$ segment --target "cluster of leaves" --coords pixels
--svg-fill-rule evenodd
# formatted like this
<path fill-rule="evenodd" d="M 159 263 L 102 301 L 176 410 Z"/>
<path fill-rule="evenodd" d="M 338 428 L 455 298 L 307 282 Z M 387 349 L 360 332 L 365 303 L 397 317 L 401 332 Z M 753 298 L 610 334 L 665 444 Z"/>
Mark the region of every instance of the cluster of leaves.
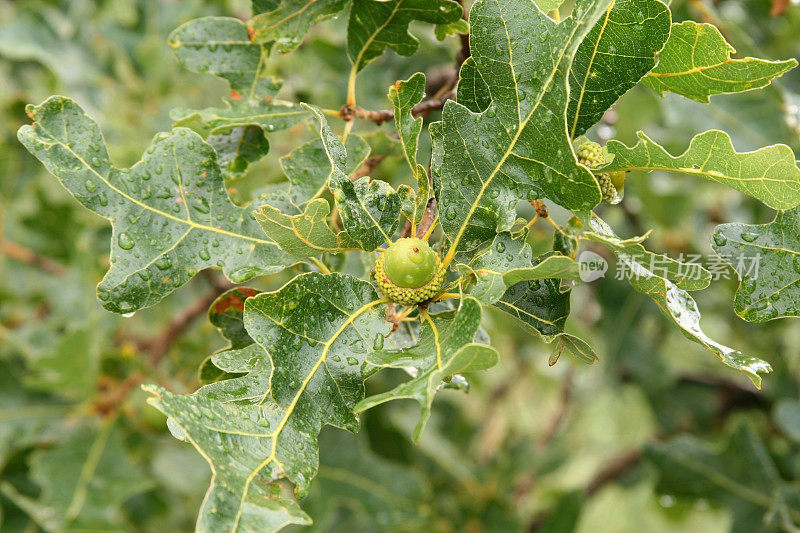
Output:
<path fill-rule="evenodd" d="M 174 387 L 147 385 L 150 403 L 168 416 L 171 434 L 197 448 L 214 473 L 196 525 L 201 531 L 264 531 L 312 521 L 287 490 L 290 481 L 297 499 L 307 496 L 321 461 L 357 476 L 360 470 L 389 479 L 382 492 L 362 489 L 357 502 L 374 513 L 377 527 L 403 522 L 425 494 L 416 478 L 373 456 L 355 464 L 342 455 L 352 441 L 326 432 L 332 451 L 318 448 L 318 436 L 324 425 L 358 431 L 360 414 L 393 399 L 412 398 L 421 405 L 413 440 L 421 439 L 437 391 L 469 386 L 462 374 L 490 368 L 501 358 L 481 326 L 484 315 L 497 313 L 554 347 L 551 365 L 564 350 L 589 363 L 598 359 L 590 344 L 566 330 L 574 282 L 580 280 L 579 248 L 589 246 L 613 256 L 631 273 L 630 288 L 652 299 L 676 330 L 748 376 L 758 388 L 770 364 L 717 342 L 701 329 L 698 307 L 689 292 L 707 287 L 712 277 L 709 271 L 644 249 L 645 235 L 621 239 L 594 211 L 602 198 L 594 173 L 655 171 L 703 177 L 741 192 L 779 212 L 767 226 L 723 224 L 713 232 L 713 247 L 742 277 L 734 308 L 744 320 L 759 322 L 798 314 L 800 173 L 791 147 L 775 144 L 740 153 L 726 132 L 713 129 L 694 136 L 683 153 L 669 151 L 640 131 L 633 145 L 612 139 L 606 146 L 607 164 L 592 170 L 578 163 L 573 146 L 587 133 L 601 138 L 597 124 L 618 99 L 637 85 L 704 103 L 713 95 L 759 89 L 797 65 L 795 60 L 731 59 L 732 48 L 715 26 L 688 21 L 673 24 L 670 9 L 658 0 L 579 0 L 564 21 L 526 0 L 476 0 L 467 14 L 458 2 L 447 0 L 257 1 L 248 21 L 230 17 L 203 17 L 179 26 L 168 39 L 179 61 L 191 71 L 215 74 L 231 85 L 224 107 L 172 110 L 172 132 L 157 135 L 138 162 L 122 169 L 113 164 L 100 128 L 73 99 L 57 96 L 25 109 L 33 123 L 19 129 L 19 140 L 87 208 L 112 221 L 110 266 L 96 292 L 106 310 L 127 315 L 157 303 L 205 269 L 217 266 L 233 284 L 288 271 L 285 284 L 271 291 L 237 286 L 211 303 L 210 320 L 231 344 L 202 363 L 200 388 L 190 395 L 170 392 Z M 90 430 L 72 428 L 64 445 L 31 458 L 30 478 L 42 488 L 37 498 L 6 484 L 2 492 L 47 531 L 114 523 L 120 503 L 148 488 L 148 479 L 129 463 L 117 423 L 107 420 Z M 663 492 L 724 502 L 745 518 L 761 514 L 778 526 L 797 522 L 798 495 L 781 477 L 752 428 L 743 424 L 731 432 L 729 448 L 718 454 L 691 440 L 651 447 L 647 454 L 662 471 Z M 389 88 L 393 134 L 354 134 L 354 121 L 376 116 L 355 103 L 358 74 L 389 47 L 400 56 L 413 56 L 420 44 L 408 29 L 413 20 L 435 24 L 437 37 L 469 32 L 452 99 L 435 95 L 425 101 L 426 76 L 419 72 Z M 295 53 L 313 25 L 346 10 L 349 71 L 345 106 L 339 111 L 278 97 L 281 85 L 272 68 L 280 54 Z M 401 310 L 377 292 L 367 273 L 381 250 L 401 235 L 430 235 L 449 270 L 447 286 L 429 305 Z M 316 136 L 279 160 L 285 180 L 256 190 L 250 202 L 233 201 L 228 190 L 262 163 L 277 132 L 311 125 Z M 395 185 L 363 174 L 371 159 L 398 156 L 411 183 Z M 365 399 L 365 380 L 380 369 L 405 369 L 411 378 Z M 430 163 L 419 155 L 424 123 L 418 108 L 429 102 L 443 105 L 440 121 L 429 123 Z M 557 226 L 551 249 L 534 252 L 530 229 L 542 217 Z M 91 358 L 91 332 L 64 336 L 61 352 Z M 59 379 L 77 380 L 92 360 L 56 356 Z M 95 474 L 103 472 L 103 490 L 85 483 L 67 499 L 55 486 Z M 778 420 L 791 429 L 796 406 L 782 404 Z M 332 489 L 347 481 L 321 469 L 319 482 Z M 566 497 L 551 519 L 577 515 Z M 546 203 L 570 219 L 560 226 L 543 210 Z M 764 260 L 758 276 L 744 269 L 752 256 Z M 345 118 L 344 132 L 337 136 L 326 117 Z M 53 375 L 47 359 L 37 361 L 39 376 Z M 699 474 L 710 486 L 687 488 Z M 525 216 L 525 203 L 535 204 L 538 214 Z M 68 461 L 76 471 L 55 468 Z"/>

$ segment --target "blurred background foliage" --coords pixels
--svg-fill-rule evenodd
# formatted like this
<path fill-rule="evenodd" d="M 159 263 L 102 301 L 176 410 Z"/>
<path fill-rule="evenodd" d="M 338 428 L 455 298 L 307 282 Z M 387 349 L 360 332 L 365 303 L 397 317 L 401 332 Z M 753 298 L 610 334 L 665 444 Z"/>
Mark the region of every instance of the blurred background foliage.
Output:
<path fill-rule="evenodd" d="M 322 432 L 320 472 L 304 505 L 320 531 L 462 531 L 699 532 L 796 530 L 800 521 L 800 328 L 789 318 L 756 326 L 739 320 L 731 310 L 736 274 L 726 269 L 727 279 L 696 295 L 709 336 L 768 360 L 775 369 L 760 392 L 670 327 L 649 299 L 612 277 L 574 289 L 572 328 L 591 341 L 601 361 L 589 368 L 566 358 L 548 367 L 549 347 L 491 314 L 484 325 L 503 355 L 497 369 L 470 377 L 470 392 L 450 391 L 439 396 L 430 422 L 418 445 L 409 440 L 418 409 L 409 402 L 393 402 L 367 412 L 358 437 L 330 428 Z M 196 389 L 200 363 L 227 344 L 203 315 L 221 283 L 216 273 L 200 276 L 156 306 L 125 318 L 105 312 L 95 300 L 95 288 L 108 264 L 109 224 L 80 207 L 16 140 L 16 130 L 27 121 L 23 107 L 57 93 L 73 97 L 100 123 L 117 166 L 133 164 L 156 132 L 171 129 L 170 108 L 215 106 L 228 89 L 222 81 L 181 69 L 167 44 L 168 32 L 189 19 L 207 15 L 248 16 L 250 4 L 243 0 L 0 0 L 0 455 L 0 529 L 4 531 L 191 531 L 210 473 L 195 449 L 169 436 L 164 417 L 145 404 L 140 382 L 155 382 L 180 393 Z M 765 90 L 713 97 L 710 105 L 671 96 L 661 99 L 644 86 L 630 92 L 589 136 L 633 143 L 641 129 L 674 153 L 683 151 L 692 135 L 714 127 L 728 131 L 740 151 L 780 142 L 800 151 L 800 71 L 792 71 Z M 768 222 L 773 214 L 763 205 L 729 189 L 687 177 L 656 174 L 629 177 L 622 206 L 604 207 L 603 216 L 624 236 L 654 229 L 649 248 L 673 255 L 696 253 L 709 258 L 711 229 L 721 221 Z M 741 55 L 780 59 L 799 55 L 800 8 L 796 3 L 775 17 L 771 0 L 723 0 L 713 3 L 679 0 L 672 3 L 673 18 L 714 22 Z M 273 60 L 272 73 L 286 80 L 281 96 L 337 110 L 343 103 L 349 66 L 344 47 L 344 17 L 317 25 L 299 50 Z M 359 103 L 367 109 L 385 109 L 388 85 L 421 70 L 433 78 L 450 74 L 460 43 L 456 36 L 439 43 L 428 25 L 411 26 L 424 45 L 410 60 L 386 53 L 359 78 Z M 247 202 L 258 190 L 283 179 L 277 159 L 313 136 L 306 124 L 271 137 L 271 154 L 230 185 L 233 199 Z M 372 174 L 397 184 L 411 179 L 402 161 L 386 158 Z M 531 238 L 541 250 L 552 241 L 551 227 L 537 224 Z M 275 289 L 287 279 L 286 273 L 258 280 L 259 289 Z M 395 376 L 382 373 L 369 387 L 384 391 Z"/>

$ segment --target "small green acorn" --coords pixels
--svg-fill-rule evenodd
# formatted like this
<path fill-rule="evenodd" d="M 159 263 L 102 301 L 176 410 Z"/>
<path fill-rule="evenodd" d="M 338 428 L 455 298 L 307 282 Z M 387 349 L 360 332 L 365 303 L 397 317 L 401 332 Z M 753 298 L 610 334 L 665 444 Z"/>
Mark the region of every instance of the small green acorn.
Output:
<path fill-rule="evenodd" d="M 381 254 L 376 262 L 373 275 L 380 290 L 394 302 L 404 305 L 414 305 L 431 299 L 440 289 L 444 280 L 445 272 L 439 257 L 426 241 L 416 238 L 400 238 Z"/>
<path fill-rule="evenodd" d="M 605 162 L 605 156 L 601 147 L 597 142 L 587 141 L 579 146 L 577 152 L 579 162 L 584 165 L 592 169 L 597 167 Z M 613 176 L 608 173 L 603 173 L 595 176 L 601 189 L 603 202 L 611 204 L 617 202 L 617 194 L 618 190 L 615 185 L 615 177 L 618 181 L 620 176 Z M 621 182 L 624 184 L 624 171 Z"/>

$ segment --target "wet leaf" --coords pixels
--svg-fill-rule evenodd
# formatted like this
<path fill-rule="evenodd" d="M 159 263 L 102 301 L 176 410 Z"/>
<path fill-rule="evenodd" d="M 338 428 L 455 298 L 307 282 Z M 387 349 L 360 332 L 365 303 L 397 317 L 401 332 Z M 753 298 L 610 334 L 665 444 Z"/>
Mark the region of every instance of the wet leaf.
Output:
<path fill-rule="evenodd" d="M 331 165 L 331 172 L 329 183 L 345 229 L 351 240 L 357 242 L 365 251 L 371 251 L 383 244 L 392 241 L 392 235 L 398 227 L 400 214 L 406 199 L 410 197 L 408 186 L 402 186 L 397 192 L 385 182 L 364 177 L 352 182 L 346 172 L 347 151 L 341 141 L 331 130 L 325 118 L 317 109 L 306 106 L 319 123 L 319 130 L 325 152 Z"/>
<path fill-rule="evenodd" d="M 660 268 L 651 268 L 650 264 L 641 260 L 647 256 L 628 255 L 611 247 L 627 272 L 626 277 L 634 289 L 650 297 L 658 306 L 664 315 L 674 323 L 687 338 L 703 346 L 728 366 L 746 374 L 756 387 L 760 389 L 761 383 L 760 373 L 768 373 L 772 371 L 771 366 L 765 361 L 721 344 L 708 337 L 700 326 L 700 314 L 695 300 L 684 290 L 669 279 L 669 270 L 664 271 Z M 596 239 L 601 236 L 608 240 L 617 238 L 605 223 L 595 218 L 592 222 L 591 227 L 596 237 L 586 237 Z"/>
<path fill-rule="evenodd" d="M 475 285 L 470 294 L 483 304 L 493 304 L 503 296 L 509 287 L 519 282 L 546 278 L 579 279 L 579 265 L 572 258 L 561 255 L 552 255 L 540 258 L 534 258 L 531 248 L 527 242 L 527 232 L 514 236 L 506 232 L 497 235 L 490 245 L 483 251 L 473 256 L 468 264 L 459 263 L 454 267 L 464 275 L 475 275 Z"/>
<path fill-rule="evenodd" d="M 299 206 L 320 196 L 328 187 L 333 170 L 331 162 L 321 139 L 316 139 L 296 148 L 290 153 L 280 159 L 281 166 L 289 181 L 289 194 L 293 202 Z M 359 136 L 350 134 L 345 145 L 346 157 L 342 170 L 346 175 L 350 175 L 359 168 L 370 153 L 370 146 Z"/>
<path fill-rule="evenodd" d="M 311 25 L 321 21 L 340 12 L 347 4 L 347 0 L 326 0 L 322 1 L 314 0 L 255 0 L 253 4 L 253 18 L 251 22 L 253 30 L 253 40 L 260 43 L 273 43 L 276 52 L 283 53 L 293 50 L 302 42 Z"/>
<path fill-rule="evenodd" d="M 443 381 L 454 374 L 487 369 L 495 365 L 499 357 L 498 352 L 490 346 L 474 343 L 481 319 L 481 305 L 474 298 L 464 297 L 455 313 L 449 312 L 432 315 L 422 325 L 418 343 L 413 347 L 398 351 L 377 351 L 369 356 L 368 361 L 376 366 L 400 368 L 411 367 L 417 369 L 417 376 L 387 392 L 368 397 L 358 403 L 355 408 L 358 413 L 390 400 L 407 398 L 416 400 L 420 404 L 421 414 L 413 434 L 414 440 L 418 440 L 430 416 L 433 399 Z"/>
<path fill-rule="evenodd" d="M 717 28 L 710 24 L 701 24 L 691 21 L 673 24 L 670 36 L 664 48 L 659 55 L 659 64 L 644 78 L 644 83 L 661 95 L 669 91 L 700 102 L 708 102 L 711 95 L 745 91 L 766 86 L 774 79 L 797 66 L 797 60 L 773 61 L 753 58 L 733 59 L 729 56 L 736 51 L 725 39 Z"/>
<path fill-rule="evenodd" d="M 570 98 L 567 121 L 571 139 L 576 138 L 601 119 L 606 110 L 610 108 L 617 99 L 637 84 L 656 64 L 656 55 L 664 46 L 670 33 L 671 16 L 669 8 L 659 0 L 617 0 L 608 9 L 580 44 L 571 68 L 569 80 L 570 88 Z"/>
<path fill-rule="evenodd" d="M 741 281 L 734 300 L 735 311 L 742 318 L 751 322 L 762 322 L 783 317 L 800 316 L 800 307 L 798 303 L 800 296 L 800 208 L 778 212 L 773 222 L 762 225 L 731 223 L 717 226 L 712 241 L 713 250 L 735 269 Z"/>
<path fill-rule="evenodd" d="M 99 127 L 76 103 L 64 97 L 52 97 L 40 105 L 28 108 L 35 125 L 22 127 L 18 134 L 20 140 L 61 182 L 85 207 L 112 221 L 111 268 L 98 286 L 98 296 L 104 308 L 119 313 L 129 313 L 156 303 L 192 278 L 200 270 L 218 265 L 230 280 L 239 283 L 257 275 L 277 272 L 294 261 L 265 236 L 246 208 L 238 208 L 228 199 L 214 150 L 192 131 L 181 128 L 157 136 L 141 160 L 129 169 L 118 169 L 112 165 Z"/>
<path fill-rule="evenodd" d="M 577 163 L 567 134 L 566 111 L 568 100 L 566 85 L 573 58 L 583 38 L 607 8 L 610 2 L 578 2 L 573 16 L 557 24 L 528 0 L 499 1 L 476 1 L 470 12 L 470 46 L 475 68 L 488 88 L 492 103 L 480 113 L 449 100 L 443 110 L 441 123 L 431 129 L 434 145 L 433 172 L 441 184 L 438 194 L 442 227 L 452 246 L 443 262 L 448 263 L 458 251 L 471 250 L 492 239 L 496 233 L 510 229 L 516 217 L 515 208 L 519 200 L 546 197 L 569 209 L 590 209 L 601 201 L 599 186 L 587 168 Z"/>
<path fill-rule="evenodd" d="M 281 249 L 299 258 L 304 258 L 317 256 L 323 253 L 337 253 L 352 248 L 353 243 L 346 232 L 336 233 L 329 227 L 327 219 L 330 214 L 330 207 L 327 200 L 319 198 L 306 204 L 304 211 L 297 215 L 284 215 L 276 208 L 266 205 L 262 206 L 255 213 L 256 219 L 269 238 L 276 242 Z"/>
<path fill-rule="evenodd" d="M 346 275 L 309 273 L 297 277 L 277 291 L 260 294 L 246 300 L 244 314 L 245 328 L 256 343 L 240 350 L 230 350 L 216 354 L 213 363 L 228 373 L 248 373 L 240 377 L 211 384 L 188 396 L 173 394 L 159 387 L 149 386 L 150 402 L 171 418 L 175 434 L 191 442 L 209 462 L 214 474 L 212 486 L 201 511 L 200 529 L 206 531 L 275 531 L 288 523 L 309 524 L 308 518 L 297 505 L 274 490 L 276 481 L 286 477 L 294 484 L 297 497 L 305 496 L 317 471 L 318 453 L 316 437 L 322 426 L 327 424 L 355 431 L 359 422 L 351 410 L 364 394 L 364 362 L 372 347 L 371 339 L 388 334 L 391 326 L 386 322 L 383 304 L 370 284 Z"/>
<path fill-rule="evenodd" d="M 791 149 L 785 145 L 773 145 L 751 152 L 736 152 L 728 135 L 723 131 L 711 130 L 697 135 L 691 140 L 688 149 L 682 154 L 673 156 L 643 133 L 638 131 L 639 142 L 631 148 L 618 141 L 612 140 L 607 145 L 608 151 L 615 157 L 603 170 L 659 170 L 703 177 L 731 187 L 763 202 L 774 209 L 786 209 L 800 205 L 800 172 Z"/>
<path fill-rule="evenodd" d="M 462 15 L 462 6 L 452 0 L 353 0 L 348 22 L 347 37 L 347 51 L 355 72 L 359 72 L 370 62 L 382 54 L 387 46 L 400 56 L 412 56 L 417 50 L 420 42 L 408 32 L 409 25 L 414 19 L 435 24 L 444 24 L 457 21 Z"/>
<path fill-rule="evenodd" d="M 425 74 L 418 73 L 407 80 L 395 83 L 390 89 L 388 96 L 393 105 L 395 125 L 403 148 L 403 155 L 417 183 L 417 191 L 413 219 L 414 225 L 422 218 L 430 193 L 428 174 L 424 166 L 417 161 L 418 140 L 422 129 L 423 121 L 421 117 L 414 118 L 411 109 L 423 99 L 425 88 Z"/>

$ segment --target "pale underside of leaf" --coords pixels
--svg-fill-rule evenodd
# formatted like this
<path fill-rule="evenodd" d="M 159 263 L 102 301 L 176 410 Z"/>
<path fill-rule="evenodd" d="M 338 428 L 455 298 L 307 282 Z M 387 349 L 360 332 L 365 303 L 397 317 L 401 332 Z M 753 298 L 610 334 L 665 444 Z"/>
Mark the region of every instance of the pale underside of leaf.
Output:
<path fill-rule="evenodd" d="M 701 24 L 691 21 L 685 21 L 679 24 L 673 24 L 670 37 L 659 57 L 659 64 L 645 77 L 644 82 L 659 94 L 669 91 L 700 102 L 709 102 L 709 97 L 715 94 L 739 92 L 763 87 L 769 84 L 772 80 L 797 66 L 797 61 L 793 59 L 785 61 L 769 61 L 755 58 L 733 59 L 729 56 L 736 51 L 725 39 L 717 28 L 710 24 Z"/>
<path fill-rule="evenodd" d="M 712 242 L 713 249 L 735 269 L 741 281 L 734 300 L 734 307 L 737 314 L 744 319 L 753 322 L 762 322 L 783 317 L 800 316 L 800 219 L 799 208 L 779 212 L 771 223 L 756 225 L 734 223 L 721 225 L 716 228 Z"/>
<path fill-rule="evenodd" d="M 700 327 L 700 314 L 695 300 L 684 290 L 668 279 L 667 273 L 660 272 L 660 269 L 653 269 L 651 265 L 641 261 L 641 256 L 626 254 L 612 244 L 610 248 L 627 270 L 627 280 L 633 288 L 653 299 L 665 316 L 675 324 L 687 338 L 701 345 L 710 351 L 725 364 L 730 367 L 745 373 L 755 386 L 760 389 L 761 383 L 760 373 L 769 373 L 772 369 L 766 361 L 743 353 L 714 341 Z M 605 222 L 595 217 L 590 223 L 595 236 L 593 239 L 602 242 L 607 239 L 611 243 L 616 237 Z"/>
<path fill-rule="evenodd" d="M 715 129 L 697 135 L 691 141 L 686 151 L 682 155 L 673 156 L 643 133 L 638 131 L 639 142 L 631 148 L 618 141 L 611 140 L 606 147 L 615 158 L 602 170 L 640 170 L 644 171 L 659 170 L 703 177 L 729 186 L 763 202 L 774 209 L 788 209 L 800 205 L 800 172 L 793 151 L 786 145 L 768 146 L 752 152 L 736 152 L 727 133 Z"/>

